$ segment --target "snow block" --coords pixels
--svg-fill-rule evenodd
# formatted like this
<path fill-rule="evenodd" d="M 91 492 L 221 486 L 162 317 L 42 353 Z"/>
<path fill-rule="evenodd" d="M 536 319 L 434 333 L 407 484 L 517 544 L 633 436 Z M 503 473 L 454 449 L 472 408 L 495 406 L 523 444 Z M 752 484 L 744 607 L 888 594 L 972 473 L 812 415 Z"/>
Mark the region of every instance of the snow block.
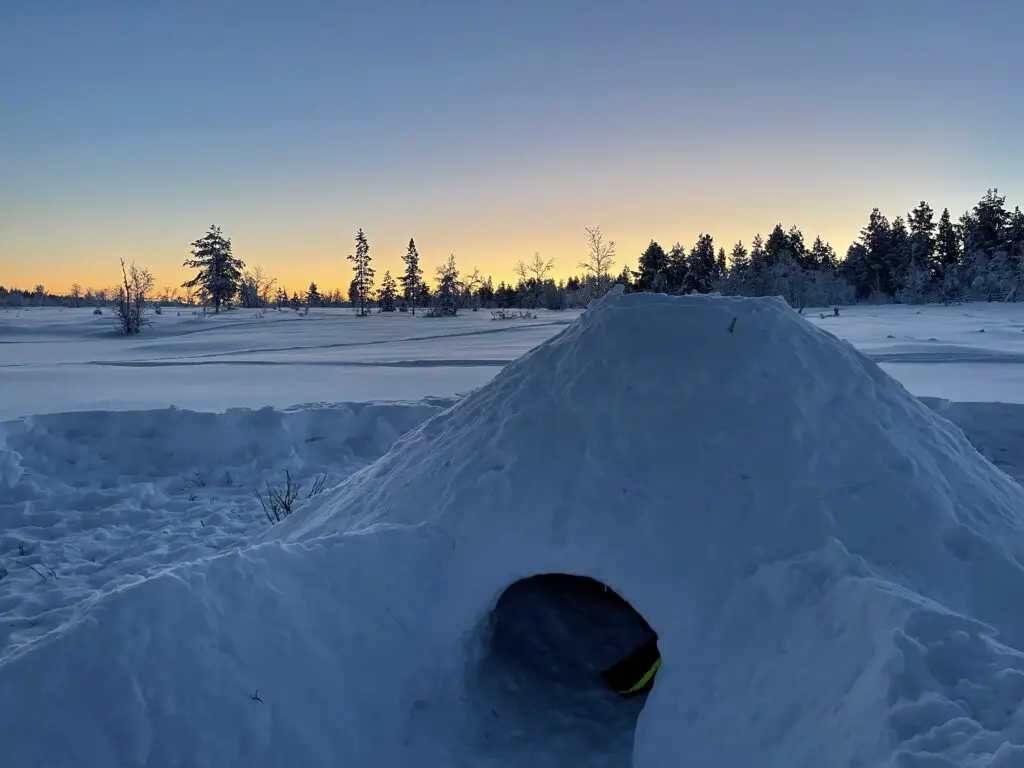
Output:
<path fill-rule="evenodd" d="M 1021 753 L 1024 687 L 1024 490 L 979 454 L 958 430 L 850 346 L 810 324 L 780 300 L 613 293 L 590 307 L 575 324 L 510 365 L 488 384 L 399 439 L 386 455 L 314 501 L 249 549 L 176 568 L 84 607 L 76 620 L 0 664 L 0 733 L 11 765 L 328 765 L 741 766 L 1010 765 Z M 657 635 L 662 662 L 649 696 L 626 700 L 566 669 L 573 654 L 593 651 L 586 639 L 635 611 Z M 514 621 L 494 615 L 508 587 L 543 573 L 585 576 L 613 589 L 634 611 L 602 612 L 596 600 L 541 589 Z M 552 640 L 525 653 L 524 644 L 543 633 Z M 499 626 L 519 628 L 496 642 Z"/>

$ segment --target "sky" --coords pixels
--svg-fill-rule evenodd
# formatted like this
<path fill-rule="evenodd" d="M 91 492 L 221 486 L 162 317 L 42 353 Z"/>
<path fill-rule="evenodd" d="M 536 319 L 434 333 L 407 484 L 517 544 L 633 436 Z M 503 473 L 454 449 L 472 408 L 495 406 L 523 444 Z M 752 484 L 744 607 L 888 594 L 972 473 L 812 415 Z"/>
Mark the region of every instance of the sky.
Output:
<path fill-rule="evenodd" d="M 711 232 L 719 246 L 795 223 L 810 241 L 818 233 L 843 253 L 876 205 L 893 218 L 923 199 L 958 216 L 992 187 L 1024 206 L 1024 110 L 1020 46 L 1024 7 L 1018 0 L 662 0 L 502 0 L 225 2 L 220 0 L 35 0 L 0 4 L 0 284 L 65 290 L 72 282 L 99 287 L 116 283 L 120 257 L 150 267 L 160 287 L 181 285 L 190 244 L 215 223 L 232 239 L 235 255 L 298 290 L 315 280 L 322 290 L 348 286 L 356 230 L 365 229 L 378 273 L 397 270 L 410 237 L 415 238 L 428 276 L 452 252 L 461 268 L 508 280 L 517 260 L 554 259 L 556 276 L 571 275 L 585 254 L 584 226 L 597 226 L 618 245 L 617 268 L 634 262 L 650 239 L 691 246 L 700 232 Z"/>

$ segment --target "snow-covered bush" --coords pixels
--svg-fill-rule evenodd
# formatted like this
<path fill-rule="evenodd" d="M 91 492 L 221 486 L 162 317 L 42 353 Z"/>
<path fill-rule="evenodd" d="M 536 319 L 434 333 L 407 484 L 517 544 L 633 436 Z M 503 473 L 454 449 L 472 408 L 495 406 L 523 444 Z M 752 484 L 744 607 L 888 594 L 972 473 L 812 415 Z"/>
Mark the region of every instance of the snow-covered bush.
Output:
<path fill-rule="evenodd" d="M 507 309 L 499 309 L 491 312 L 492 320 L 505 320 L 528 319 L 535 319 L 538 317 L 536 313 L 529 311 L 515 311 Z"/>

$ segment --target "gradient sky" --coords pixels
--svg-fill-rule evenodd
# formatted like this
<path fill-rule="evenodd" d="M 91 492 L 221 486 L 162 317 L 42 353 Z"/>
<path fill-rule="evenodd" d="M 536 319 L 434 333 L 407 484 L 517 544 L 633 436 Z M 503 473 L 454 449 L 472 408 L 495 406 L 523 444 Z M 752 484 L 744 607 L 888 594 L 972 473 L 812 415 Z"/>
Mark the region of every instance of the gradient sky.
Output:
<path fill-rule="evenodd" d="M 397 268 L 409 236 L 416 237 L 428 274 L 453 251 L 461 267 L 508 279 L 514 262 L 538 251 L 568 275 L 584 255 L 583 226 L 597 225 L 618 244 L 618 266 L 634 260 L 650 239 L 690 246 L 701 231 L 710 231 L 720 246 L 769 231 L 776 222 L 799 225 L 809 242 L 818 232 L 843 253 L 876 204 L 893 217 L 923 198 L 958 215 L 992 186 L 1024 206 L 1024 111 L 1021 40 L 1024 6 L 1019 0 L 663 0 L 558 0 L 391 2 L 159 0 L 35 0 L 0 4 L 0 284 L 65 290 L 72 281 L 98 286 L 115 284 L 120 256 L 150 266 L 159 286 L 181 284 L 189 244 L 215 222 L 232 238 L 237 255 L 299 289 L 316 279 L 322 290 L 347 286 L 355 231 L 364 227 L 379 271 Z"/>

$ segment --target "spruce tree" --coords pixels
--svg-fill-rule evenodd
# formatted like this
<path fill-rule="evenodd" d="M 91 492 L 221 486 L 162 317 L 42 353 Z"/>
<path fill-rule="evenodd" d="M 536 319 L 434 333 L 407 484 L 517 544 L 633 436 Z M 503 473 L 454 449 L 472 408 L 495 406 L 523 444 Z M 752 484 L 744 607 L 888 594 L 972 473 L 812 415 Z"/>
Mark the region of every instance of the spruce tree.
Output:
<path fill-rule="evenodd" d="M 934 211 L 927 202 L 921 200 L 908 216 L 908 224 L 910 235 L 910 260 L 916 267 L 927 266 L 931 270 L 936 243 L 936 224 L 934 220 Z"/>
<path fill-rule="evenodd" d="M 702 233 L 699 237 L 688 258 L 689 275 L 692 285 L 692 289 L 700 293 L 708 293 L 712 290 L 717 270 L 717 260 L 712 235 Z"/>
<path fill-rule="evenodd" d="M 838 267 L 838 263 L 835 251 L 829 243 L 822 241 L 821 237 L 817 235 L 808 255 L 808 263 L 811 268 L 826 271 L 833 271 Z"/>
<path fill-rule="evenodd" d="M 633 273 L 636 289 L 640 291 L 664 290 L 667 284 L 668 257 L 663 248 L 656 241 L 651 240 L 648 246 L 638 259 L 638 270 Z"/>
<path fill-rule="evenodd" d="M 306 303 L 308 307 L 318 306 L 322 300 L 317 286 L 315 282 L 311 282 L 306 294 Z"/>
<path fill-rule="evenodd" d="M 463 287 L 459 280 L 459 274 L 454 255 L 451 254 L 445 264 L 437 268 L 437 290 L 435 304 L 431 311 L 431 316 L 456 316 Z"/>
<path fill-rule="evenodd" d="M 796 263 L 805 269 L 808 265 L 808 251 L 805 244 L 803 233 L 797 226 L 793 225 L 786 234 L 786 241 L 788 245 L 788 249 Z"/>
<path fill-rule="evenodd" d="M 633 285 L 632 271 L 626 263 L 614 282 L 623 285 L 627 291 L 631 289 Z"/>
<path fill-rule="evenodd" d="M 738 241 L 733 247 L 730 256 L 730 277 L 737 279 L 742 280 L 750 266 L 750 262 L 748 253 L 742 242 Z"/>
<path fill-rule="evenodd" d="M 1010 213 L 1005 206 L 1005 196 L 998 195 L 998 189 L 988 189 L 985 195 L 963 219 L 963 235 L 965 256 L 977 250 L 984 251 L 990 259 L 998 251 L 1007 250 L 1007 235 Z"/>
<path fill-rule="evenodd" d="M 395 301 L 397 293 L 397 286 L 395 281 L 391 275 L 390 271 L 386 271 L 378 294 L 379 312 L 395 312 Z"/>
<path fill-rule="evenodd" d="M 716 260 L 716 280 L 724 279 L 727 273 L 727 261 L 724 247 L 720 247 L 718 253 Z"/>
<path fill-rule="evenodd" d="M 191 244 L 192 257 L 185 260 L 183 266 L 199 270 L 196 276 L 182 284 L 183 288 L 193 289 L 199 287 L 208 299 L 213 303 L 215 312 L 219 312 L 222 305 L 226 304 L 239 292 L 245 262 L 232 256 L 231 240 L 224 237 L 219 227 L 212 225 L 205 235 Z"/>
<path fill-rule="evenodd" d="M 911 267 L 911 241 L 908 229 L 902 216 L 898 216 L 891 222 L 889 247 L 887 258 L 887 269 L 889 273 L 891 282 L 891 290 L 894 295 L 904 287 L 906 276 Z"/>
<path fill-rule="evenodd" d="M 942 279 L 945 274 L 959 263 L 961 258 L 961 239 L 956 226 L 952 223 L 949 208 L 944 208 L 938 224 L 933 262 L 933 276 L 937 279 Z"/>
<path fill-rule="evenodd" d="M 352 285 L 357 289 L 359 313 L 362 316 L 366 315 L 366 301 L 369 297 L 373 287 L 375 272 L 371 265 L 372 260 L 369 251 L 369 245 L 361 227 L 357 233 L 355 254 L 350 255 L 346 258 L 353 263 L 354 280 Z M 354 306 L 357 297 L 352 296 Z"/>
<path fill-rule="evenodd" d="M 765 266 L 772 267 L 781 259 L 784 253 L 792 251 L 790 241 L 780 222 L 773 229 L 764 245 L 764 256 Z"/>
<path fill-rule="evenodd" d="M 868 224 L 861 232 L 861 244 L 865 247 L 866 266 L 871 275 L 870 282 L 872 290 L 879 294 L 894 295 L 892 275 L 890 269 L 891 263 L 889 251 L 892 239 L 892 227 L 887 219 L 876 206 L 871 212 Z"/>
<path fill-rule="evenodd" d="M 688 276 L 687 253 L 681 243 L 677 242 L 670 250 L 667 256 L 667 266 L 668 290 L 677 293 L 686 292 L 688 284 Z"/>
<path fill-rule="evenodd" d="M 422 282 L 422 273 L 418 251 L 413 238 L 410 238 L 406 254 L 402 257 L 405 267 L 404 274 L 400 277 L 403 299 L 410 308 L 414 315 L 420 292 L 419 289 Z"/>
<path fill-rule="evenodd" d="M 750 252 L 750 265 L 752 269 L 759 270 L 766 265 L 767 258 L 765 252 L 763 237 L 759 233 L 754 235 Z"/>

